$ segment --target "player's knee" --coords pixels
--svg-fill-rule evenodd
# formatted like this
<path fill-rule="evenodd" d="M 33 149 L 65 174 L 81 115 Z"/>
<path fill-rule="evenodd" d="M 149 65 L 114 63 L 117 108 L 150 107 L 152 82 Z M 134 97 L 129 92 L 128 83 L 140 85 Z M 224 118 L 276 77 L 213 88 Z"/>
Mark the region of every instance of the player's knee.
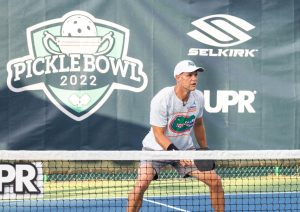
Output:
<path fill-rule="evenodd" d="M 139 179 L 135 186 L 135 190 L 139 193 L 144 193 L 148 188 L 153 178 L 144 177 L 144 178 Z"/>
<path fill-rule="evenodd" d="M 150 182 L 148 181 L 144 181 L 139 184 L 140 190 L 140 191 L 144 193 L 148 188 L 150 184 Z"/>
<path fill-rule="evenodd" d="M 210 186 L 211 188 L 216 189 L 222 187 L 222 180 L 220 176 L 218 175 L 217 175 L 211 179 Z"/>

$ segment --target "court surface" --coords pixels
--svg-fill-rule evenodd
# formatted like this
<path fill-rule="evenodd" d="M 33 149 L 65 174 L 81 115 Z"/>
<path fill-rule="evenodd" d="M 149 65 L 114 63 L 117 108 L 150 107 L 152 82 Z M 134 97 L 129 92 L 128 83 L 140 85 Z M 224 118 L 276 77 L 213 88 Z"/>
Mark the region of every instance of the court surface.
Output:
<path fill-rule="evenodd" d="M 70 200 L 71 199 L 49 200 L 31 200 L 9 201 L 0 201 L 0 211 L 47 211 L 84 212 L 101 211 L 105 212 L 112 211 L 126 211 L 127 199 L 123 198 L 119 198 L 115 199 L 84 199 L 80 200 L 76 199 Z M 279 192 L 277 193 L 255 193 L 229 194 L 225 195 L 225 201 L 226 207 L 225 211 L 285 211 L 300 211 L 300 192 Z M 193 196 L 149 197 L 144 199 L 141 211 L 181 211 L 185 212 L 200 211 L 211 211 L 209 195 L 194 195 Z"/>

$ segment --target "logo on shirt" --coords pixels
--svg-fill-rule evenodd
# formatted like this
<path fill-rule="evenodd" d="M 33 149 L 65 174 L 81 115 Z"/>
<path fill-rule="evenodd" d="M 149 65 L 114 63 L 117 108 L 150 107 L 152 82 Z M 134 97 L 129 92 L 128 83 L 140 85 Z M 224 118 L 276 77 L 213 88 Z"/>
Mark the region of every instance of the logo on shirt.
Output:
<path fill-rule="evenodd" d="M 175 116 L 171 122 L 170 127 L 171 131 L 177 133 L 182 133 L 188 131 L 193 127 L 195 120 L 196 117 L 194 115 L 190 116 L 178 115 L 179 116 Z"/>
<path fill-rule="evenodd" d="M 188 112 L 195 112 L 197 109 L 195 101 L 193 104 L 188 107 Z"/>

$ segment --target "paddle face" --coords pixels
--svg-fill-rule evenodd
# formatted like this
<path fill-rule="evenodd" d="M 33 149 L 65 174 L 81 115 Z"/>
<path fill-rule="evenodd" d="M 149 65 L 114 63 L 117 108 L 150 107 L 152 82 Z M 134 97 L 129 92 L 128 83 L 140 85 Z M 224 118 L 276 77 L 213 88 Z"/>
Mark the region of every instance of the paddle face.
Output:
<path fill-rule="evenodd" d="M 198 170 L 201 171 L 210 171 L 215 169 L 215 161 L 213 160 L 194 160 L 194 163 Z"/>

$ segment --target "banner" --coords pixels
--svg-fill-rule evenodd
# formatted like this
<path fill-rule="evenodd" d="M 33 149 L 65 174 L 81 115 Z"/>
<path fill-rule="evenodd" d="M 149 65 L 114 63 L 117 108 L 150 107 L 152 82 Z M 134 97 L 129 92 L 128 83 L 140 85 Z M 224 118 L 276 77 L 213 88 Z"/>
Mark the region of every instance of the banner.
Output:
<path fill-rule="evenodd" d="M 0 102 L 1 108 L 0 149 L 19 150 L 141 150 L 143 139 L 150 129 L 149 119 L 150 103 L 153 96 L 161 89 L 176 84 L 173 74 L 174 67 L 180 60 L 187 59 L 194 61 L 196 65 L 203 67 L 207 70 L 199 75 L 199 89 L 204 93 L 205 103 L 204 120 L 209 146 L 213 149 L 227 150 L 242 149 L 300 149 L 300 79 L 299 62 L 300 2 L 292 0 L 282 1 L 265 1 L 259 0 L 245 1 L 226 1 L 206 0 L 196 1 L 170 0 L 160 1 L 156 0 L 106 1 L 89 0 L 85 1 L 3 1 L 1 2 L 0 61 Z"/>

